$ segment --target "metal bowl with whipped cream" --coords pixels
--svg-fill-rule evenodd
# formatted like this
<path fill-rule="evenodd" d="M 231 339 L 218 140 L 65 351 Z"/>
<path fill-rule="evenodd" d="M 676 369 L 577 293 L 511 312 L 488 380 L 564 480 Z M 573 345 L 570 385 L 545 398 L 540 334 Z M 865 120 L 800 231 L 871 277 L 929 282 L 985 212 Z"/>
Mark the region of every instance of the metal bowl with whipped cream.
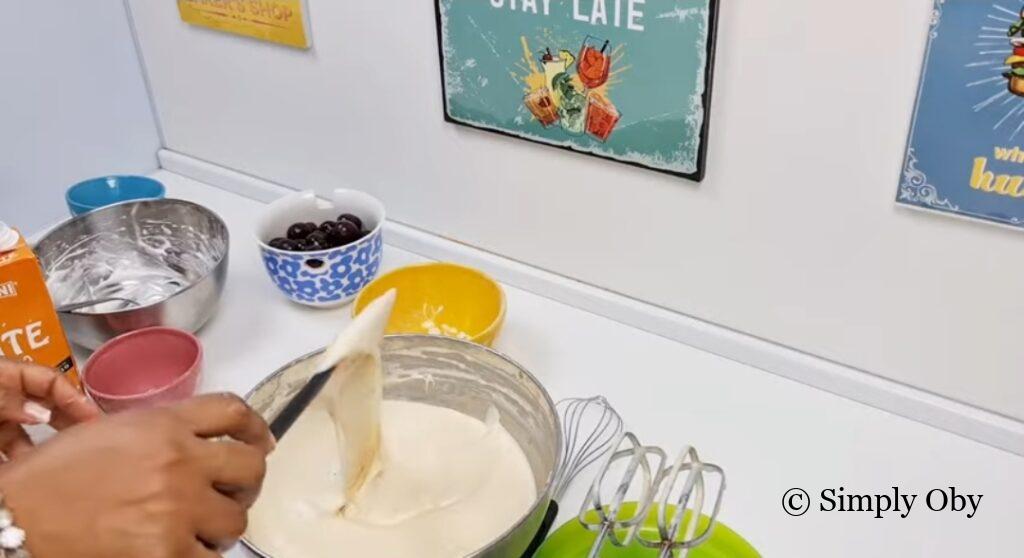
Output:
<path fill-rule="evenodd" d="M 445 407 L 483 421 L 490 409 L 497 409 L 503 426 L 522 449 L 531 468 L 537 495 L 534 503 L 522 517 L 484 547 L 469 556 L 473 558 L 520 558 L 538 533 L 551 499 L 554 473 L 558 468 L 563 442 L 555 405 L 538 380 L 522 367 L 505 356 L 486 347 L 460 340 L 438 336 L 412 335 L 385 336 L 382 346 L 385 400 L 403 400 Z M 245 398 L 269 423 L 316 372 L 320 350 L 302 357 L 282 367 L 254 388 Z M 242 542 L 263 558 L 277 558 L 261 550 L 247 539 Z"/>
<path fill-rule="evenodd" d="M 228 263 L 229 237 L 227 226 L 214 212 L 198 204 L 178 199 L 161 199 L 116 204 L 84 214 L 63 223 L 48 233 L 36 244 L 35 249 L 47 278 L 47 285 L 66 333 L 73 343 L 92 350 L 118 335 L 151 326 L 164 326 L 195 332 L 213 316 L 225 283 Z M 98 304 L 68 310 L 84 303 L 105 301 Z"/>

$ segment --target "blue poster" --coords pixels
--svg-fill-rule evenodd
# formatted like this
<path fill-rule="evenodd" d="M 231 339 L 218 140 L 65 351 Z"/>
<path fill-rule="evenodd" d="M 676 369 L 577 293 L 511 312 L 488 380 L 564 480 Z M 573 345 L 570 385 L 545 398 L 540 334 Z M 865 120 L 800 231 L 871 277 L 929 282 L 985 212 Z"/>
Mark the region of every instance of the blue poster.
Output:
<path fill-rule="evenodd" d="M 1015 227 L 1024 227 L 1024 0 L 936 0 L 922 75 L 897 199 L 899 203 L 986 220 Z"/>
<path fill-rule="evenodd" d="M 699 180 L 704 174 L 717 0 L 436 0 L 446 120 L 457 123 Z"/>

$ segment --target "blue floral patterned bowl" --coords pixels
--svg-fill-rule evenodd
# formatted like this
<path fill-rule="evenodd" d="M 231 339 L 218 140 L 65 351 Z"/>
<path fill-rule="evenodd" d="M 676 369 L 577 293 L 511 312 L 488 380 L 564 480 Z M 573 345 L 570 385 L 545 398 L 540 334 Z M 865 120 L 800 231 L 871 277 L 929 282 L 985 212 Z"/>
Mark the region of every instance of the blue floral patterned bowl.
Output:
<path fill-rule="evenodd" d="M 257 235 L 264 267 L 277 288 L 294 302 L 315 307 L 335 307 L 348 303 L 378 274 L 383 249 L 382 230 L 385 219 L 384 207 L 378 200 L 362 192 L 336 189 L 330 201 L 317 198 L 314 192 L 298 192 L 271 203 L 257 225 Z M 370 233 L 359 241 L 340 247 L 312 252 L 295 252 L 276 249 L 266 244 L 274 238 L 283 236 L 290 225 L 296 222 L 321 222 L 335 219 L 341 213 L 350 213 L 360 217 Z"/>

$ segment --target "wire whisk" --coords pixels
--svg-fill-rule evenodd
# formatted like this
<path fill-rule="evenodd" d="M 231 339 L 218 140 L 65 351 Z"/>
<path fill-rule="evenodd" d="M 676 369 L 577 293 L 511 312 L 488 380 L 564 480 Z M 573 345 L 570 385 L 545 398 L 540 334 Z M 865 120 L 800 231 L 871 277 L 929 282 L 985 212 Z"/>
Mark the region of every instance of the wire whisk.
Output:
<path fill-rule="evenodd" d="M 559 503 L 572 482 L 588 467 L 601 459 L 617 445 L 623 430 L 623 422 L 620 416 L 602 395 L 589 398 L 571 398 L 560 401 L 556 405 L 562 429 L 563 447 L 559 466 L 554 473 L 552 498 L 538 534 L 524 553 L 523 557 L 532 557 L 543 542 L 546 535 L 558 515 L 560 507 Z"/>
<path fill-rule="evenodd" d="M 555 475 L 553 497 L 557 501 L 561 501 L 566 491 L 571 484 L 582 472 L 602 458 L 615 447 L 623 430 L 623 420 L 604 396 L 596 396 L 588 398 L 571 398 L 563 400 L 555 404 L 560 416 L 564 442 L 560 467 Z"/>

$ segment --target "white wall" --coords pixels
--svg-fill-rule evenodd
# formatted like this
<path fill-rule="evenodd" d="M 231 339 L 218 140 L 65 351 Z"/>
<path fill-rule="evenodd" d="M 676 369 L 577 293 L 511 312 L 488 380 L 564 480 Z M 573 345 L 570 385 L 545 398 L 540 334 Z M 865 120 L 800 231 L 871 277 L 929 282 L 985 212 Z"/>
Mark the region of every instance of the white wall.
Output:
<path fill-rule="evenodd" d="M 364 189 L 384 198 L 394 219 L 672 309 L 1024 420 L 1024 342 L 1024 305 L 1014 291 L 1024 280 L 1021 233 L 896 208 L 893 202 L 933 0 L 835 0 L 724 0 L 713 106 L 708 179 L 701 185 L 443 123 L 432 1 L 402 2 L 311 0 L 314 50 L 296 51 L 189 27 L 179 22 L 174 3 L 131 0 L 168 148 L 297 188 L 331 189 L 342 184 Z"/>
<path fill-rule="evenodd" d="M 0 205 L 0 219 L 31 233 L 69 216 L 63 195 L 68 186 L 82 179 L 99 175 L 149 172 L 157 166 L 155 155 L 160 142 L 123 2 L 114 0 L 88 1 L 33 0 L 4 3 L 4 14 L 0 21 Z"/>

